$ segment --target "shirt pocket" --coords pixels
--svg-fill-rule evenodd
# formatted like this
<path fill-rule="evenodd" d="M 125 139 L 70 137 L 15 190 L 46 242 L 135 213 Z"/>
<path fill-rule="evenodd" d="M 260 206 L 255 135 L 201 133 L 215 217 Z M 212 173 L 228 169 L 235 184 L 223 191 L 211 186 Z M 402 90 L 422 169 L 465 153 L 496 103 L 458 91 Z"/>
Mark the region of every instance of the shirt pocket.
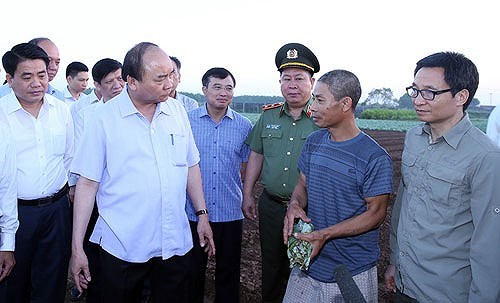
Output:
<path fill-rule="evenodd" d="M 282 129 L 264 129 L 262 132 L 261 136 L 263 144 L 264 156 L 273 156 L 278 155 L 282 144 L 282 137 L 283 133 Z"/>
<path fill-rule="evenodd" d="M 403 185 L 406 189 L 410 184 L 410 180 L 412 179 L 412 170 L 416 169 L 416 167 L 417 157 L 411 154 L 405 153 L 403 153 L 402 158 L 402 166 L 401 164 L 402 178 Z"/>
<path fill-rule="evenodd" d="M 66 148 L 66 134 L 64 133 L 56 132 L 58 133 L 53 133 L 51 136 L 51 144 L 52 154 L 57 156 L 64 155 Z"/>
<path fill-rule="evenodd" d="M 183 167 L 187 166 L 187 139 L 185 135 L 179 134 L 170 134 L 170 136 L 168 144 L 170 148 L 170 152 L 171 160 L 173 165 Z"/>
<path fill-rule="evenodd" d="M 426 169 L 429 179 L 426 188 L 428 191 L 430 200 L 441 205 L 450 206 L 458 206 L 465 200 L 466 190 L 464 183 L 465 176 L 465 172 L 462 172 L 450 167 L 434 163 Z"/>

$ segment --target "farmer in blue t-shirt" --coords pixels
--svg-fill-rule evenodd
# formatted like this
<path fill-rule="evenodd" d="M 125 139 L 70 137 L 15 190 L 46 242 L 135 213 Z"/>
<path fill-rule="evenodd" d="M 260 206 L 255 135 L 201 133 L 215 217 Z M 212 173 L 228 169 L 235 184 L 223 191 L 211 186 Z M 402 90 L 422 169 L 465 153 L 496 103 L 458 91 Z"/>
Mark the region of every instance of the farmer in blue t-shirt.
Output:
<path fill-rule="evenodd" d="M 294 234 L 297 239 L 308 241 L 312 244 L 311 260 L 309 269 L 304 271 L 294 268 L 289 279 L 284 302 L 333 302 L 342 296 L 334 276 L 334 270 L 341 265 L 346 266 L 367 302 L 376 302 L 378 289 L 376 263 L 380 253 L 378 242 L 379 236 L 379 227 L 384 220 L 390 193 L 393 193 L 393 169 L 391 159 L 387 152 L 370 137 L 359 129 L 355 122 L 354 111 L 361 94 L 359 79 L 353 73 L 343 70 L 333 70 L 323 75 L 316 84 L 313 93 L 314 102 L 311 108 L 314 122 L 323 129 L 314 132 L 307 138 L 298 162 L 300 174 L 299 182 L 295 188 L 284 221 L 284 238 L 285 244 L 292 235 L 294 220 L 298 218 L 314 224 L 316 231 L 308 234 Z"/>

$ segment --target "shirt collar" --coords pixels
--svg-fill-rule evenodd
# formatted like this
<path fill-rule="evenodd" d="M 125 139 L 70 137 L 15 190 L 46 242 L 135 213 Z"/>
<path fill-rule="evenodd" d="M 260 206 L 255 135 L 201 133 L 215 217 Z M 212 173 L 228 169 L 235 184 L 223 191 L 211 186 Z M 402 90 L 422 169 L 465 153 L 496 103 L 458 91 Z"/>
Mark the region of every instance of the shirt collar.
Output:
<path fill-rule="evenodd" d="M 6 109 L 8 114 L 10 114 L 16 111 L 23 109 L 13 90 L 9 93 L 9 94 L 5 101 L 6 103 Z M 45 93 L 43 102 L 41 107 L 50 106 L 54 106 L 54 104 L 55 100 L 51 97 L 47 97 L 47 93 L 46 95 Z"/>
<path fill-rule="evenodd" d="M 310 108 L 312 101 L 312 96 L 308 101 L 304 107 L 302 111 L 305 116 L 306 114 L 306 117 L 311 117 L 312 113 L 310 109 Z M 279 115 L 282 116 L 284 112 L 285 113 L 290 116 L 289 111 L 288 104 L 287 102 L 283 102 L 285 103 L 281 106 L 280 113 Z"/>
<path fill-rule="evenodd" d="M 200 118 L 206 116 L 210 116 L 208 112 L 206 103 L 201 107 L 199 115 Z M 228 107 L 226 112 L 224 116 L 230 118 L 232 121 L 234 118 L 234 111 L 229 107 Z"/>
<path fill-rule="evenodd" d="M 461 120 L 456 124 L 446 133 L 435 141 L 443 140 L 449 145 L 453 148 L 456 149 L 459 143 L 463 137 L 473 126 L 472 122 L 470 120 L 468 113 L 465 113 Z M 420 135 L 424 135 L 431 136 L 431 129 L 429 123 L 424 123 L 422 126 L 422 130 Z"/>

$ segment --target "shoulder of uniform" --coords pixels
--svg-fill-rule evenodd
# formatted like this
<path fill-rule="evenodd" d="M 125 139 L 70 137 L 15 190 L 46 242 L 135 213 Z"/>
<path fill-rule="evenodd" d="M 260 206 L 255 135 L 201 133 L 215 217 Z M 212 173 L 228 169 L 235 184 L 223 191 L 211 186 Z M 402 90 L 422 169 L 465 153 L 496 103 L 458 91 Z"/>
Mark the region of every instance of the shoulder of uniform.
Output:
<path fill-rule="evenodd" d="M 275 108 L 281 107 L 284 103 L 285 102 L 276 102 L 278 103 L 267 104 L 262 106 L 262 110 L 264 111 Z"/>

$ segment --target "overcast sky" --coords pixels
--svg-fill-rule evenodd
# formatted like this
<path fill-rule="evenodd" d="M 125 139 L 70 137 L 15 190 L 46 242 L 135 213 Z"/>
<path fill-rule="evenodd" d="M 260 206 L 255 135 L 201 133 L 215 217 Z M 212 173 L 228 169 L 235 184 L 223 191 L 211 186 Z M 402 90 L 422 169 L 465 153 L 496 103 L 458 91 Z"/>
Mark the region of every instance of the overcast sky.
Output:
<path fill-rule="evenodd" d="M 127 50 L 140 41 L 155 42 L 170 55 L 178 56 L 182 64 L 182 81 L 178 90 L 201 94 L 201 77 L 207 69 L 217 66 L 228 68 L 237 78 L 236 95 L 281 95 L 278 82 L 279 76 L 274 63 L 275 52 L 286 42 L 299 42 L 309 47 L 319 58 L 321 69 L 315 78 L 332 69 L 348 69 L 359 77 L 363 90 L 362 101 L 372 89 L 387 87 L 392 89 L 397 99 L 404 93 L 404 88 L 412 83 L 415 64 L 421 58 L 437 51 L 456 51 L 464 54 L 476 63 L 480 74 L 480 84 L 476 96 L 483 105 L 500 104 L 500 44 L 498 40 L 498 10 L 493 1 L 462 1 L 440 0 L 399 1 L 381 0 L 373 1 L 249 0 L 163 1 L 139 0 L 92 0 L 70 1 L 54 0 L 20 1 L 10 0 L 2 5 L 2 37 L 0 41 L 0 51 L 2 55 L 14 45 L 41 36 L 48 37 L 58 45 L 62 59 L 60 70 L 53 84 L 62 88 L 65 84 L 65 68 L 71 61 L 81 61 L 91 68 L 98 59 L 109 57 L 122 61 Z M 3 67 L 0 76 L 4 80 Z"/>

